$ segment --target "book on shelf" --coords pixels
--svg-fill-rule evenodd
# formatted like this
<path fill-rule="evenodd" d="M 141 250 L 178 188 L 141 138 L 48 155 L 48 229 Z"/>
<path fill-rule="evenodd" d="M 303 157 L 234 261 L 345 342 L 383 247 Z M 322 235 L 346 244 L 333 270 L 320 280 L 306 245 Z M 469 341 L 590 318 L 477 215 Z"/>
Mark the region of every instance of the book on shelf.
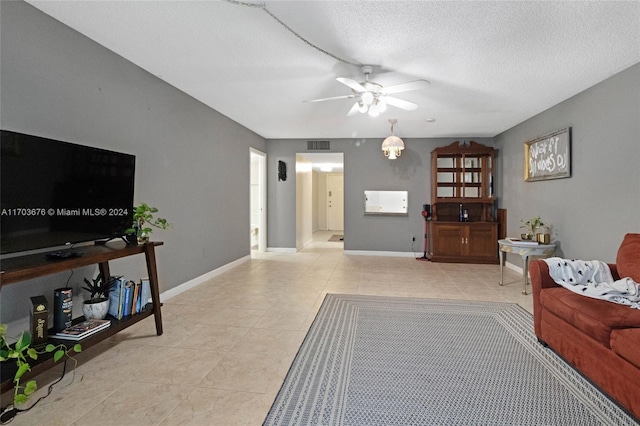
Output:
<path fill-rule="evenodd" d="M 124 298 L 122 308 L 123 313 L 122 317 L 131 316 L 131 311 L 133 299 L 133 293 L 135 285 L 135 281 L 127 281 L 124 285 Z"/>
<path fill-rule="evenodd" d="M 140 312 L 144 311 L 145 308 L 147 304 L 148 304 L 151 297 L 150 288 L 150 282 L 149 278 L 142 278 L 141 281 L 141 301 L 140 299 L 141 307 Z"/>
<path fill-rule="evenodd" d="M 80 340 L 107 328 L 110 326 L 110 320 L 104 319 L 105 320 L 97 319 L 90 319 L 68 327 L 61 332 L 57 332 L 54 337 L 58 339 L 75 340 Z"/>
<path fill-rule="evenodd" d="M 131 309 L 131 313 L 132 315 L 138 313 L 140 313 L 140 298 L 141 294 L 140 293 L 141 283 L 139 282 L 135 282 L 134 285 L 133 296 L 133 300 Z"/>
<path fill-rule="evenodd" d="M 108 314 L 112 316 L 117 319 L 122 319 L 122 312 L 121 308 L 122 304 L 122 300 L 124 293 L 122 290 L 126 280 L 121 277 L 115 277 L 117 278 L 114 286 L 110 292 L 109 295 L 110 302 L 109 307 Z"/>
<path fill-rule="evenodd" d="M 506 238 L 506 240 L 514 244 L 523 245 L 536 245 L 540 244 L 536 241 L 534 240 L 525 240 L 518 238 L 513 238 L 510 237 Z"/>
<path fill-rule="evenodd" d="M 114 287 L 109 294 L 110 304 L 108 313 L 115 318 L 119 320 L 125 317 L 137 314 L 143 312 L 145 307 L 149 301 L 150 297 L 150 283 L 148 278 L 142 278 L 138 283 L 119 276 Z"/>

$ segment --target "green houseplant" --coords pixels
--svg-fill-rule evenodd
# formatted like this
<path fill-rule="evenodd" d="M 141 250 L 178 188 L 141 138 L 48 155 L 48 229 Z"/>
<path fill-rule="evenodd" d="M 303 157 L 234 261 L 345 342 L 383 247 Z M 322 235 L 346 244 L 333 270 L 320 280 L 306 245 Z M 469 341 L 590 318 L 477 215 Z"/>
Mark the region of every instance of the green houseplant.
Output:
<path fill-rule="evenodd" d="M 150 235 L 153 231 L 152 227 L 163 229 L 168 229 L 171 225 L 167 219 L 154 217 L 154 214 L 158 212 L 158 209 L 143 202 L 134 208 L 133 221 L 133 226 L 125 231 L 125 234 L 130 235 L 134 235 L 137 239 L 138 243 L 148 242 Z"/>
<path fill-rule="evenodd" d="M 28 359 L 37 360 L 39 355 L 47 353 L 53 353 L 54 362 L 57 362 L 66 357 L 74 362 L 77 368 L 77 360 L 72 356 L 72 352 L 78 353 L 82 351 L 81 344 L 76 344 L 72 347 L 68 348 L 63 344 L 56 345 L 52 344 L 47 344 L 44 349 L 38 350 L 31 346 L 32 339 L 30 332 L 23 332 L 15 344 L 11 345 L 6 341 L 7 324 L 0 324 L 0 362 L 8 362 L 15 361 L 17 369 L 13 379 L 14 387 L 14 398 L 13 403 L 15 407 L 28 401 L 30 396 L 37 390 L 37 384 L 35 380 L 31 380 L 22 385 L 21 380 L 23 375 L 31 369 Z M 74 369 L 74 379 L 75 377 L 75 367 Z"/>
<path fill-rule="evenodd" d="M 105 281 L 101 273 L 96 278 L 91 281 L 84 277 L 84 282 L 86 285 L 82 288 L 90 293 L 90 299 L 85 301 L 83 307 L 83 313 L 86 319 L 94 318 L 99 319 L 104 319 L 107 315 L 109 307 L 109 294 L 115 285 L 118 278 L 112 276 Z"/>
<path fill-rule="evenodd" d="M 536 235 L 539 228 L 543 228 L 547 226 L 538 215 L 526 221 L 521 220 L 522 225 L 519 227 L 526 230 L 527 232 L 526 234 L 522 234 L 523 239 L 527 239 L 529 240 L 533 239 Z"/>

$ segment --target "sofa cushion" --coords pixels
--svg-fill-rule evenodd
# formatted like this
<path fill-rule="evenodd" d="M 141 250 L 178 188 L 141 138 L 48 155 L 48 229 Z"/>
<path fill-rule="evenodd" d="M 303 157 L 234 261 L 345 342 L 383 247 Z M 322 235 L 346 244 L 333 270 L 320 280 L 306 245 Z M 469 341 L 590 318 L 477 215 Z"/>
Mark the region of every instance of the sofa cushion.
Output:
<path fill-rule="evenodd" d="M 623 329 L 613 330 L 611 337 L 611 347 L 614 352 L 640 369 L 640 328 L 630 328 L 628 329 Z"/>
<path fill-rule="evenodd" d="M 636 233 L 628 233 L 625 236 L 620 246 L 617 254 L 616 263 L 617 270 L 621 278 L 630 277 L 636 282 L 640 284 L 640 234 Z"/>
<path fill-rule="evenodd" d="M 628 306 L 589 297 L 574 293 L 561 287 L 543 289 L 540 293 L 540 302 L 543 307 L 576 328 L 602 343 L 606 347 L 610 347 L 611 333 L 613 329 L 640 327 L 640 309 L 633 309 Z"/>

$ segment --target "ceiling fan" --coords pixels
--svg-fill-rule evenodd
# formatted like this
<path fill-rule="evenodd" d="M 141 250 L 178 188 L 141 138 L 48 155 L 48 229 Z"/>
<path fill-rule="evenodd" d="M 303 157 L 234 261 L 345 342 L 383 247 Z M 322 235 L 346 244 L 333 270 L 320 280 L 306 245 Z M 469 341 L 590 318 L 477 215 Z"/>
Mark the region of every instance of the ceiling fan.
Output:
<path fill-rule="evenodd" d="M 348 117 L 357 113 L 368 113 L 374 117 L 385 111 L 387 105 L 391 105 L 407 111 L 412 111 L 418 108 L 418 104 L 400 99 L 388 95 L 409 91 L 425 89 L 431 84 L 426 80 L 417 80 L 386 87 L 372 81 L 369 81 L 369 77 L 373 70 L 373 66 L 365 65 L 360 68 L 365 76 L 365 81 L 360 83 L 348 78 L 340 77 L 336 80 L 352 89 L 352 93 L 348 95 L 317 99 L 304 102 L 321 102 L 330 100 L 345 99 L 356 99 L 355 103 L 347 115 Z"/>

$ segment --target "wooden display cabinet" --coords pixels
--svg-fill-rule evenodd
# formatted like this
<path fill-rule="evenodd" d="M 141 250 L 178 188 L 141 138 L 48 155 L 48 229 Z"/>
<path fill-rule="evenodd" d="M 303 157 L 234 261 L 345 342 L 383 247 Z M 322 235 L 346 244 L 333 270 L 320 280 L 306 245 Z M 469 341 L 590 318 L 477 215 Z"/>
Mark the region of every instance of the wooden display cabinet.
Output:
<path fill-rule="evenodd" d="M 493 148 L 479 144 L 473 140 L 467 146 L 457 141 L 449 145 L 432 150 L 432 186 L 431 190 L 432 218 L 429 225 L 430 241 L 430 257 L 432 261 L 478 263 L 498 263 L 497 241 L 498 237 L 498 224 L 494 216 L 494 202 L 493 187 L 495 152 Z M 467 212 L 466 222 L 460 219 L 460 209 Z"/>

